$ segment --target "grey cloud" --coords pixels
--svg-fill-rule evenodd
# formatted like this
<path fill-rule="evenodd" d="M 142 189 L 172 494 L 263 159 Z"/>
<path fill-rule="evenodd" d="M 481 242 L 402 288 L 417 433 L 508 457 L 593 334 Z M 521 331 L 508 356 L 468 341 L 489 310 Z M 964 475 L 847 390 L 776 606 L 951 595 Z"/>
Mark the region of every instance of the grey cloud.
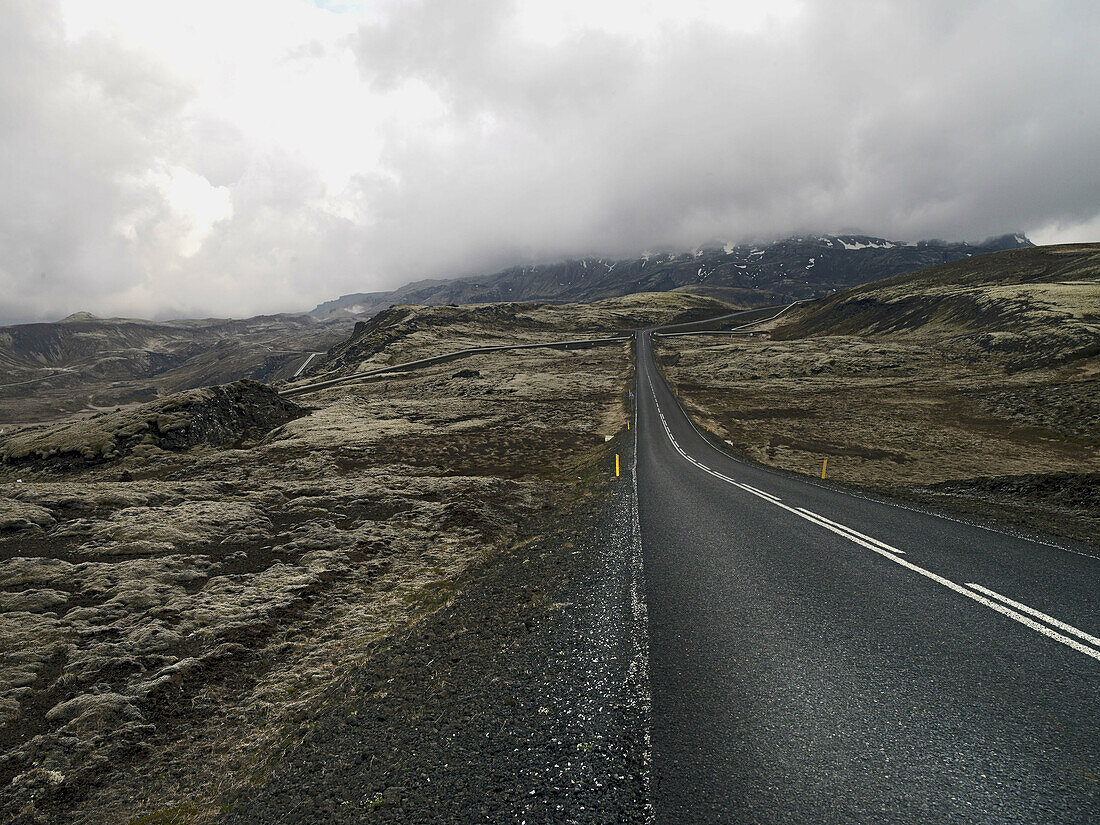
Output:
<path fill-rule="evenodd" d="M 237 127 L 230 123 L 209 117 L 195 116 L 186 122 L 186 130 L 190 139 L 182 148 L 187 167 L 204 177 L 215 187 L 232 186 L 242 179 L 248 170 L 250 154 L 246 138 Z"/>
<path fill-rule="evenodd" d="M 0 269 L 0 318 L 34 317 L 51 308 L 93 303 L 103 294 L 118 294 L 143 278 L 140 263 L 115 232 L 117 219 L 137 209 L 157 210 L 156 199 L 141 179 L 154 160 L 156 133 L 187 97 L 186 91 L 144 66 L 141 56 L 108 50 L 103 43 L 90 43 L 78 50 L 68 50 L 49 3 L 7 2 L 0 37 L 0 77 L 8 79 L 0 88 Z M 130 77 L 143 77 L 150 82 L 135 86 Z M 117 63 L 127 59 L 128 69 Z"/>
<path fill-rule="evenodd" d="M 151 315 L 234 314 L 300 309 L 342 292 L 388 288 L 413 278 L 467 274 L 521 261 L 584 254 L 622 254 L 722 240 L 761 239 L 808 231 L 863 231 L 895 237 L 981 238 L 996 233 L 1094 219 L 1100 211 L 1100 113 L 1093 86 L 1100 75 L 1100 7 L 1088 2 L 810 2 L 792 22 L 751 35 L 698 23 L 672 28 L 644 44 L 604 31 L 582 31 L 554 44 L 526 42 L 516 35 L 513 1 L 412 0 L 393 5 L 385 22 L 364 26 L 352 45 L 364 83 L 382 91 L 423 83 L 441 97 L 445 110 L 435 128 L 411 133 L 395 125 L 385 135 L 382 166 L 356 176 L 338 215 L 318 206 L 327 194 L 309 159 L 253 142 L 235 124 L 190 111 L 196 92 L 149 55 L 102 37 L 67 43 L 52 3 L 0 0 L 0 258 L 0 320 L 62 315 L 77 309 Z M 216 224 L 197 255 L 180 259 L 168 241 L 185 230 L 146 172 L 184 165 L 230 193 L 233 217 Z M 299 61 L 328 60 L 331 43 L 287 57 Z M 130 224 L 136 240 L 118 236 L 119 222 Z M 357 100 L 333 100 L 333 106 L 363 105 Z"/>
<path fill-rule="evenodd" d="M 5 0 L 0 40 L 0 91 L 0 259 L 0 323 L 59 317 L 77 310 L 161 318 L 296 309 L 325 294 L 316 284 L 334 272 L 360 271 L 361 245 L 349 232 L 349 221 L 320 214 L 310 203 L 324 192 L 321 182 L 306 164 L 277 150 L 252 146 L 235 125 L 187 109 L 197 92 L 166 69 L 157 58 L 98 35 L 67 43 L 55 3 Z M 217 225 L 197 255 L 181 258 L 177 240 L 192 228 L 175 212 L 157 181 L 179 165 L 203 176 L 214 186 L 229 186 L 234 217 Z"/>
<path fill-rule="evenodd" d="M 630 80 L 638 62 L 636 48 L 621 39 L 599 32 L 585 32 L 554 47 L 518 39 L 512 27 L 514 4 L 508 0 L 473 0 L 460 4 L 431 0 L 398 5 L 386 24 L 362 28 L 357 49 L 365 77 L 380 88 L 392 88 L 411 78 L 423 81 L 446 96 L 454 117 L 472 116 L 488 111 L 522 119 L 529 124 L 550 125 L 564 117 L 592 114 Z"/>
<path fill-rule="evenodd" d="M 807 230 L 859 229 L 896 236 L 978 237 L 1060 219 L 1087 220 L 1100 209 L 1100 107 L 1090 98 L 1099 69 L 1100 13 L 1084 3 L 815 3 L 789 28 L 756 38 L 698 25 L 668 32 L 654 48 L 643 48 L 605 33 L 587 33 L 550 49 L 536 47 L 534 61 L 510 36 L 511 3 L 486 1 L 476 10 L 442 0 L 403 4 L 385 26 L 364 29 L 359 54 L 364 76 L 392 85 L 411 77 L 432 84 L 470 127 L 457 142 L 403 142 L 386 159 L 400 185 L 371 191 L 376 211 L 388 217 L 387 235 L 433 239 L 439 268 L 469 269 L 525 256 L 592 252 L 627 253 L 658 245 L 687 246 L 710 239 L 766 237 Z M 478 117 L 495 125 L 487 131 L 476 128 Z M 400 254 L 388 264 L 401 269 Z"/>

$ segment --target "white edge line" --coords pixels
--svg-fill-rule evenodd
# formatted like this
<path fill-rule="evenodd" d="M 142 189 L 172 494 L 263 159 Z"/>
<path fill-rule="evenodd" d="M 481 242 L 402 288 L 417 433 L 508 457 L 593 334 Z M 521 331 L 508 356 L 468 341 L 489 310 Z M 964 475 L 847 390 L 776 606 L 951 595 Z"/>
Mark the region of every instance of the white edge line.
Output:
<path fill-rule="evenodd" d="M 893 507 L 968 526 L 1005 536 L 1017 540 L 1048 547 L 1088 558 L 1100 560 L 1100 555 L 1092 554 L 1021 531 L 1012 532 L 974 519 L 962 518 L 939 511 L 893 499 L 875 497 L 859 491 L 822 484 L 812 477 L 798 477 L 797 481 L 841 493 L 848 496 L 881 505 Z M 689 424 L 705 442 L 710 443 L 684 409 L 684 414 Z M 741 464 L 747 463 L 742 459 L 728 453 L 717 450 L 728 459 Z M 778 473 L 774 467 L 760 466 L 765 472 Z M 724 440 L 730 447 L 734 446 L 730 440 Z M 656 404 L 655 390 L 651 389 Z"/>
<path fill-rule="evenodd" d="M 634 659 L 631 670 L 637 665 L 637 676 L 643 684 L 646 701 L 643 710 L 646 726 L 644 733 L 644 752 L 643 756 L 645 799 L 645 820 L 648 825 L 653 825 L 656 820 L 653 790 L 652 765 L 653 759 L 651 721 L 652 713 L 651 688 L 649 679 L 648 610 L 644 592 L 645 575 L 640 520 L 637 474 L 638 460 L 638 394 L 635 393 L 634 408 L 630 413 L 634 418 L 634 460 L 632 470 L 633 496 L 632 509 L 634 548 L 636 559 L 635 573 L 631 583 L 631 598 L 635 625 L 633 629 Z"/>
<path fill-rule="evenodd" d="M 779 507 L 836 533 L 853 542 L 861 545 L 886 558 L 1019 623 L 1100 662 L 1100 652 L 1031 619 L 1021 613 L 941 576 L 901 558 L 898 551 L 883 549 L 823 522 L 808 511 L 804 512 L 784 504 L 774 497 L 717 473 L 686 454 L 675 440 L 661 410 L 655 392 L 651 386 L 653 400 L 672 444 L 683 457 L 707 472 L 755 495 L 770 500 Z M 1040 613 L 1028 607 L 1028 612 Z M 1073 630 L 1079 634 L 1084 631 Z"/>

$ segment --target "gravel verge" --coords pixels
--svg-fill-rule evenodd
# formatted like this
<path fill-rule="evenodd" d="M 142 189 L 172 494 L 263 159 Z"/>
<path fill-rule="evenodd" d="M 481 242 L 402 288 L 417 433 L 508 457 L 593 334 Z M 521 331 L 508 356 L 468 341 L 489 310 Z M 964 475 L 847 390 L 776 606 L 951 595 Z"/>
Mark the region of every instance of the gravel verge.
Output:
<path fill-rule="evenodd" d="M 501 822 L 626 823 L 651 821 L 648 784 L 649 722 L 645 621 L 634 491 L 629 475 L 613 477 L 614 451 L 631 467 L 633 446 L 625 431 L 614 440 L 582 497 L 545 520 L 530 539 L 475 566 L 460 582 L 458 594 L 449 604 L 393 639 L 363 666 L 333 685 L 310 724 L 311 731 L 261 786 L 230 802 L 223 823 L 332 822 Z"/>

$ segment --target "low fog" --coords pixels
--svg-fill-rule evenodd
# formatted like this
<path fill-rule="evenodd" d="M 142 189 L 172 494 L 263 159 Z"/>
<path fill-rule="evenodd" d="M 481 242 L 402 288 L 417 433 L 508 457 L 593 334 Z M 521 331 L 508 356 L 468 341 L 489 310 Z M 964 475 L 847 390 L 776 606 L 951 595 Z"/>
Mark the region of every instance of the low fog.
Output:
<path fill-rule="evenodd" d="M 624 255 L 715 241 L 767 240 L 801 232 L 859 231 L 899 239 L 967 239 L 1024 230 L 1036 243 L 1100 239 L 1100 5 L 1088 2 L 849 2 L 755 3 L 522 3 L 503 0 L 316 3 L 269 0 L 229 3 L 0 1 L 0 322 L 57 318 L 74 311 L 158 318 L 302 311 L 342 293 L 392 288 L 413 279 L 471 274 L 515 263 L 589 254 Z"/>

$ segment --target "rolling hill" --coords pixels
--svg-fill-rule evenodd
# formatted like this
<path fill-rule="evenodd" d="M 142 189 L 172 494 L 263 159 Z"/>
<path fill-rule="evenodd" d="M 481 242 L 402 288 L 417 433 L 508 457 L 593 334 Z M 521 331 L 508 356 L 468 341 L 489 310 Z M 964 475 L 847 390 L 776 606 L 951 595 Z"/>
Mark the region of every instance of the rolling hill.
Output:
<path fill-rule="evenodd" d="M 800 306 L 765 326 L 768 336 L 661 339 L 659 362 L 699 421 L 742 456 L 792 472 L 819 476 L 827 459 L 828 479 L 940 508 L 1096 543 L 1100 497 L 1100 244 L 1078 244 L 1012 250 L 948 264 L 852 288 Z"/>
<path fill-rule="evenodd" d="M 0 428 L 18 422 L 53 419 L 77 411 L 151 400 L 160 394 L 229 382 L 244 378 L 267 382 L 292 377 L 312 352 L 322 352 L 346 336 L 348 322 L 324 322 L 307 315 L 278 315 L 239 320 L 213 319 L 160 322 L 115 318 L 101 318 L 79 312 L 59 322 L 23 324 L 0 328 Z"/>
<path fill-rule="evenodd" d="M 934 334 L 941 338 L 956 337 L 967 342 L 975 352 L 995 355 L 1008 371 L 1082 361 L 1100 354 L 1100 244 L 1077 244 L 1008 251 L 974 260 L 960 261 L 868 284 L 833 295 L 790 313 L 776 329 L 772 337 L 783 340 L 828 335 Z"/>

